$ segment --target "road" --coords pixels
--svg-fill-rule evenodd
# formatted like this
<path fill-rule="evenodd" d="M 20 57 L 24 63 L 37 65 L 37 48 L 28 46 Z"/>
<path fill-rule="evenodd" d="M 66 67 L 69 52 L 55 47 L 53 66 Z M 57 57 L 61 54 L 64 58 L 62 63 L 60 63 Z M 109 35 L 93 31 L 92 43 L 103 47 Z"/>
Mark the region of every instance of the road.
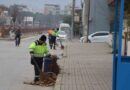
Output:
<path fill-rule="evenodd" d="M 7 41 L 1 40 L 0 43 L 0 81 L 1 79 L 0 84 L 0 90 L 53 90 L 53 87 L 44 87 L 36 86 L 26 85 L 22 83 L 25 81 L 32 81 L 34 76 L 33 67 L 30 63 L 30 56 L 28 52 L 29 51 L 28 48 L 29 44 L 37 38 L 27 38 L 25 39 L 23 39 L 21 44 L 20 47 L 15 47 L 15 45 L 14 41 Z"/>

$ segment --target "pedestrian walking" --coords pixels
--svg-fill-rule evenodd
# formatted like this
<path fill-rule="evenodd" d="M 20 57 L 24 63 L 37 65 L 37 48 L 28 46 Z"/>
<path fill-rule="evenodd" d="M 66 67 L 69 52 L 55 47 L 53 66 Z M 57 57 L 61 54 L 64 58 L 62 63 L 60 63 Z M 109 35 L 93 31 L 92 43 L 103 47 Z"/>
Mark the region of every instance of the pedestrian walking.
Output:
<path fill-rule="evenodd" d="M 21 32 L 20 28 L 16 30 L 15 33 L 15 45 L 18 46 L 20 45 L 21 39 Z"/>
<path fill-rule="evenodd" d="M 46 42 L 46 37 L 47 36 L 43 35 L 38 39 L 40 40 L 37 40 L 31 43 L 29 47 L 30 51 L 31 59 L 31 63 L 34 67 L 35 76 L 34 79 L 34 83 L 38 82 L 40 79 L 40 71 L 42 70 L 43 58 L 44 56 L 48 55 L 49 50 L 48 49 Z"/>

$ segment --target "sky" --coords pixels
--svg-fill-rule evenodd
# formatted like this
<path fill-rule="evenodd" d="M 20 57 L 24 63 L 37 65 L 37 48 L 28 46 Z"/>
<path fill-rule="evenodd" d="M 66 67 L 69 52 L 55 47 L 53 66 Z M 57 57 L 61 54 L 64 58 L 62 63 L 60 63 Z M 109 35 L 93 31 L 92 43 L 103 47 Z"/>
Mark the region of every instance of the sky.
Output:
<path fill-rule="evenodd" d="M 0 4 L 3 4 L 7 6 L 15 4 L 17 4 L 28 5 L 26 6 L 30 9 L 29 10 L 37 12 L 35 11 L 43 11 L 44 5 L 45 4 L 56 4 L 61 5 L 59 6 L 63 9 L 65 5 L 66 5 L 72 2 L 72 0 L 0 0 Z M 76 0 L 76 6 L 79 7 L 80 7 L 80 1 L 82 0 Z"/>

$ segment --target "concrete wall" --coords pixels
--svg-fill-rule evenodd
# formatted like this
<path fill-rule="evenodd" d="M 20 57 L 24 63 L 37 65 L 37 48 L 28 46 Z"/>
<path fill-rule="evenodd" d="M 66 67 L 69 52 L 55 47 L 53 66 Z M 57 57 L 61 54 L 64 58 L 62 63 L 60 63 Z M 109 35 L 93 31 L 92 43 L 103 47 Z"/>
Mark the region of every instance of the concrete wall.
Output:
<path fill-rule="evenodd" d="M 91 1 L 90 4 L 90 14 L 89 18 L 90 16 L 89 21 L 90 19 L 89 24 L 89 34 L 90 34 L 97 31 L 109 31 L 110 30 L 109 19 L 109 14 L 110 16 L 108 4 L 107 0 L 89 0 Z"/>

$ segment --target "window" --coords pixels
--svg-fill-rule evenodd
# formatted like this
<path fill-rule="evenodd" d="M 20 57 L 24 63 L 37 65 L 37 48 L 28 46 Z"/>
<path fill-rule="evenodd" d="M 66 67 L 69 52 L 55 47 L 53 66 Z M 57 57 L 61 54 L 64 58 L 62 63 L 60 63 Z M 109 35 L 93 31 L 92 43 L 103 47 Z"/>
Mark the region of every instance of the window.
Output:
<path fill-rule="evenodd" d="M 92 37 L 97 36 L 105 36 L 109 34 L 107 33 L 97 33 L 93 35 L 92 36 Z"/>
<path fill-rule="evenodd" d="M 59 31 L 58 34 L 63 35 L 67 34 L 63 31 Z"/>

